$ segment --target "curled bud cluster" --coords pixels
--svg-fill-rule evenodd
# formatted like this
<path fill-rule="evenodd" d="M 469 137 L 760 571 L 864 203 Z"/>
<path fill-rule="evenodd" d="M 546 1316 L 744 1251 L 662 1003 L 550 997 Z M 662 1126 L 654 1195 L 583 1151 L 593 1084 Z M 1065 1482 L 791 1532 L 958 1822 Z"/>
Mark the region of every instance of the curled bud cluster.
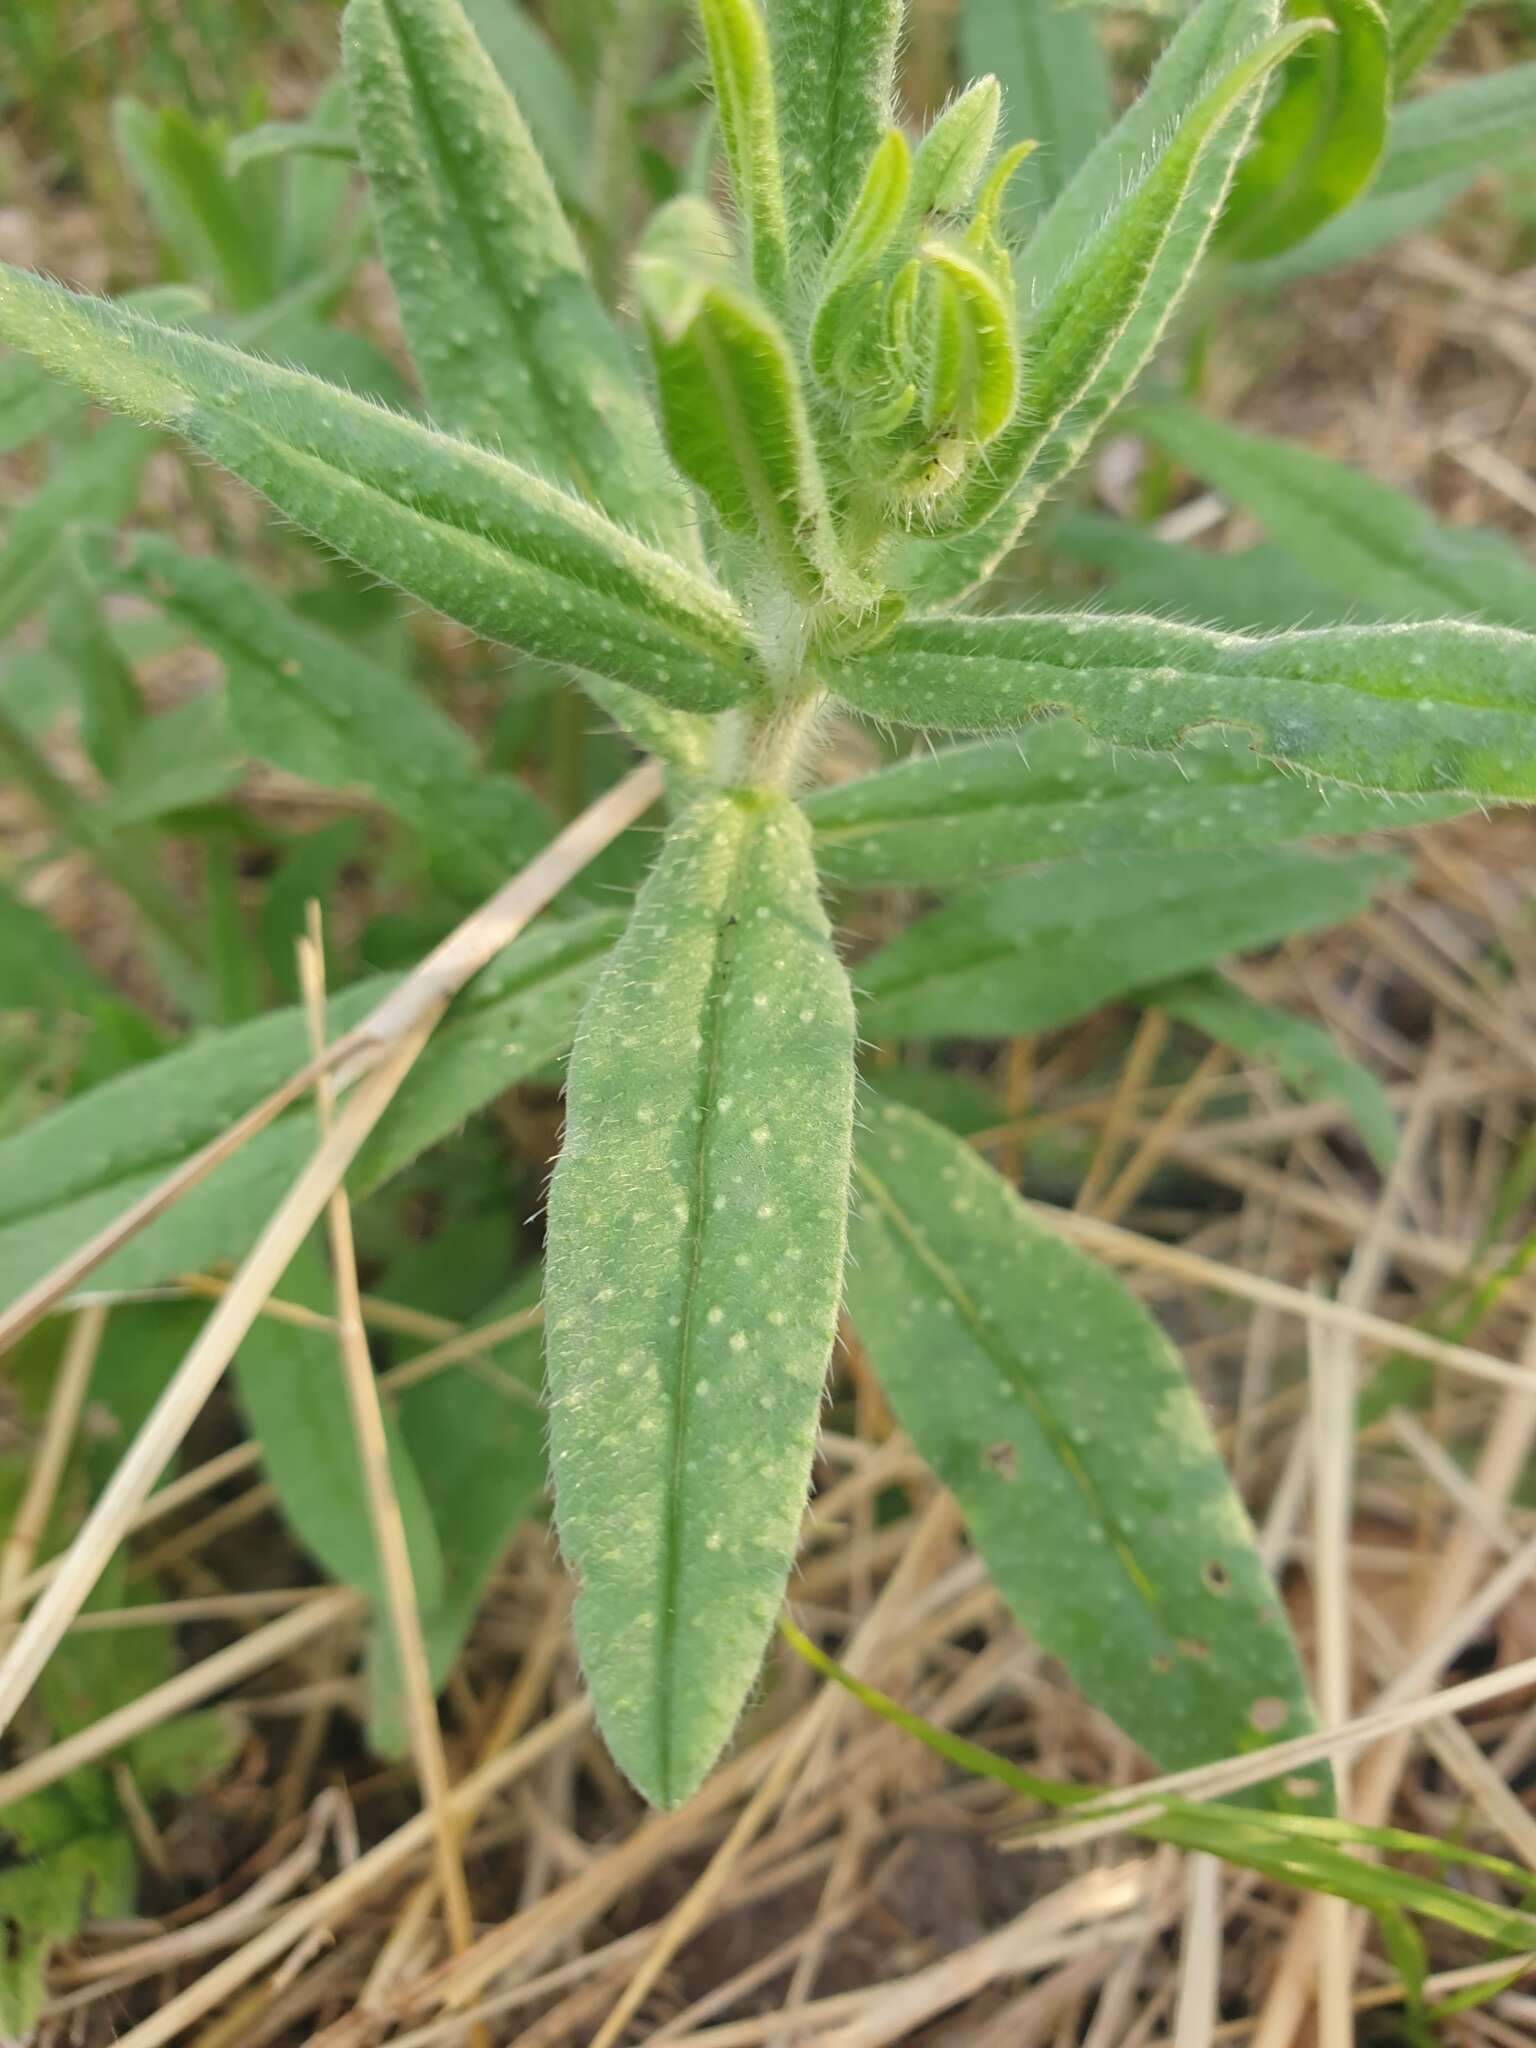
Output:
<path fill-rule="evenodd" d="M 894 126 L 878 141 L 831 245 L 791 262 L 769 111 L 773 89 L 759 15 L 745 0 L 713 0 L 705 11 L 715 69 L 726 83 L 718 107 L 736 208 L 731 226 L 701 197 L 677 198 L 654 218 L 636 258 L 636 284 L 655 366 L 661 415 L 673 461 L 709 501 L 721 540 L 751 543 L 742 560 L 771 565 L 774 583 L 809 614 L 813 638 L 831 633 L 842 647 L 885 629 L 903 607 L 887 588 L 882 559 L 894 537 L 916 528 L 954 531 L 976 523 L 995 504 L 994 485 L 1021 430 L 1021 351 L 1011 256 L 999 223 L 1007 183 L 1032 145 L 1018 145 L 993 164 L 1001 101 L 996 79 L 984 78 L 954 101 L 915 146 Z"/>
<path fill-rule="evenodd" d="M 1012 261 L 998 224 L 1006 184 L 1033 145 L 1012 148 L 981 183 L 993 147 L 1000 104 L 996 80 L 978 81 L 937 120 L 914 153 L 901 131 L 890 129 L 870 163 L 857 200 L 826 261 L 808 336 L 808 365 L 822 395 L 837 402 L 846 423 L 851 471 L 885 493 L 887 510 L 904 524 L 932 509 L 958 487 L 1017 412 L 1021 378 Z"/>

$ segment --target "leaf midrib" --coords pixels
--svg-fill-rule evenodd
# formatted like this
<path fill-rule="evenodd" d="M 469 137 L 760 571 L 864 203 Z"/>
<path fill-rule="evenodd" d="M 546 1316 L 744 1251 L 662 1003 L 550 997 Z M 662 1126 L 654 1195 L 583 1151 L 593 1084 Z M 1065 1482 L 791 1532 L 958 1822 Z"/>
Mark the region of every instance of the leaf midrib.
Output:
<path fill-rule="evenodd" d="M 403 27 L 395 0 L 380 0 L 391 24 L 414 108 L 438 160 L 440 179 L 456 202 L 459 221 L 474 250 L 478 275 L 488 294 L 499 305 L 508 334 L 520 333 L 518 310 L 505 290 L 476 212 L 473 194 L 459 176 L 431 94 L 424 89 L 421 70 L 407 30 Z M 518 359 L 528 372 L 535 397 L 537 415 L 550 422 L 558 421 L 564 412 L 550 381 L 542 355 L 519 348 Z M 586 468 L 566 434 L 557 436 L 567 474 L 584 499 L 607 515 Z"/>
<path fill-rule="evenodd" d="M 1423 693 L 1405 688 L 1398 692 L 1336 677 L 1253 668 L 1179 667 L 1177 653 L 1155 666 L 1098 660 L 1069 664 L 1043 651 L 1026 656 L 1004 652 L 957 648 L 897 646 L 885 653 L 861 658 L 872 662 L 897 658 L 903 651 L 953 663 L 1007 665 L 1066 677 L 1124 679 L 1171 688 L 1200 683 L 1254 686 L 1259 689 L 1293 686 L 1344 691 L 1348 696 L 1388 704 L 1414 704 Z M 1467 695 L 1446 693 L 1446 682 L 1437 680 L 1438 702 L 1470 710 L 1516 717 L 1532 715 L 1523 707 Z M 1450 621 L 1476 627 L 1480 621 Z M 1175 669 L 1172 678 L 1162 671 Z"/>
<path fill-rule="evenodd" d="M 915 1224 L 908 1218 L 886 1183 L 861 1159 L 856 1162 L 856 1173 L 911 1253 L 955 1307 L 957 1315 L 974 1342 L 996 1366 L 1001 1376 L 1017 1389 L 1046 1442 L 1078 1490 L 1092 1518 L 1104 1531 L 1109 1545 L 1137 1597 L 1162 1626 L 1162 1606 L 1155 1587 L 1137 1561 L 1127 1537 L 1115 1519 L 1063 1427 L 1057 1421 L 1049 1401 L 1021 1361 L 998 1338 L 953 1271 L 928 1244 Z"/>
<path fill-rule="evenodd" d="M 734 958 L 732 939 L 748 850 L 756 837 L 752 821 L 742 818 L 729 876 L 712 917 L 715 924 L 713 956 L 703 1002 L 702 1037 L 693 1102 L 694 1143 L 688 1225 L 689 1249 L 677 1341 L 677 1369 L 672 1402 L 670 1476 L 663 1522 L 656 1646 L 658 1717 L 657 1754 L 659 1783 L 665 1797 L 670 1793 L 677 1708 L 679 1623 L 678 1600 L 684 1561 L 684 1477 L 694 1378 L 693 1350 L 705 1237 L 710 1209 L 709 1160 L 728 990 Z"/>

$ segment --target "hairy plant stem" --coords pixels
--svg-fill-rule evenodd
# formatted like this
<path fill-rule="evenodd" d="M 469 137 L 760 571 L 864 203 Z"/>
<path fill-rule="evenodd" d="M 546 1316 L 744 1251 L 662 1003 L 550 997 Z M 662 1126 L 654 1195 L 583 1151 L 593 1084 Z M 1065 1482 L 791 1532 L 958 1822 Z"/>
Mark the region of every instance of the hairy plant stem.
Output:
<path fill-rule="evenodd" d="M 820 725 L 827 694 L 816 681 L 804 678 L 798 690 L 782 696 L 749 726 L 743 742 L 739 780 L 750 788 L 793 794 Z"/>

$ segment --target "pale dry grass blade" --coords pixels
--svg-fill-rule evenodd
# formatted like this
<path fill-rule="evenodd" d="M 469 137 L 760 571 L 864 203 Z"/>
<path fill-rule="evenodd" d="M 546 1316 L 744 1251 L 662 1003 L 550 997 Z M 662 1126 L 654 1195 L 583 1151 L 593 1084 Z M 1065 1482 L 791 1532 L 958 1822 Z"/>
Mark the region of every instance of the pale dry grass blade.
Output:
<path fill-rule="evenodd" d="M 437 1013 L 479 969 L 486 965 L 614 838 L 658 799 L 664 782 L 658 765 L 648 761 L 606 792 L 471 915 L 356 1026 L 171 1173 L 0 1313 L 0 1353 L 4 1352 L 99 1265 L 310 1090 L 320 1073 L 332 1075 L 338 1088 L 348 1087 L 377 1066 L 406 1034 Z"/>
<path fill-rule="evenodd" d="M 1090 1872 L 1063 1885 L 996 1932 L 931 1966 L 879 1991 L 860 2015 L 828 2036 L 829 2048 L 885 2048 L 913 2037 L 932 2019 L 1002 1978 L 1027 1974 L 1088 1952 L 1103 1958 L 1105 1951 L 1136 1940 L 1145 1931 L 1151 1896 L 1151 1859 L 1140 1859 L 1114 1867 Z"/>
<path fill-rule="evenodd" d="M 170 2000 L 152 2016 L 120 2036 L 115 2048 L 161 2048 L 320 1928 L 333 1925 L 345 1911 L 369 1897 L 433 1846 L 432 1816 L 421 1812 L 313 1893 L 297 1903 L 252 1940 Z M 456 1785 L 448 1797 L 453 1815 L 471 1812 L 581 1730 L 590 1715 L 585 1703 L 576 1701 Z"/>
<path fill-rule="evenodd" d="M 1172 2048 L 1210 2048 L 1217 2011 L 1220 1972 L 1222 1919 L 1221 1908 L 1222 1867 L 1216 1859 L 1199 1853 L 1188 1858 L 1187 1897 L 1180 1951 L 1179 1982 Z"/>
<path fill-rule="evenodd" d="M 107 1310 L 89 1306 L 75 1316 L 64 1348 L 38 1448 L 30 1464 L 27 1481 L 0 1555 L 0 1602 L 16 1598 L 43 1537 L 74 1438 L 106 1323 Z M 0 1627 L 0 1649 L 15 1630 Z"/>
<path fill-rule="evenodd" d="M 612 839 L 654 802 L 661 788 L 661 770 L 649 762 L 609 790 L 460 926 L 326 1058 L 339 1087 L 362 1075 L 356 1092 L 287 1193 L 125 1456 L 0 1664 L 0 1732 L 5 1729 L 219 1378 L 240 1342 L 418 1055 L 446 1004 L 473 972 L 490 960 Z"/>
<path fill-rule="evenodd" d="M 291 1075 L 282 1085 L 127 1208 L 0 1312 L 0 1355 L 7 1351 L 52 1309 L 70 1295 L 88 1275 L 302 1097 L 313 1084 L 315 1073 L 312 1062 Z"/>
<path fill-rule="evenodd" d="M 591 2048 L 615 2048 L 636 2011 L 676 1951 L 696 1932 L 725 1885 L 735 1865 L 770 1814 L 787 1795 L 838 1714 L 843 1695 L 829 1685 L 792 1726 L 779 1757 L 738 1818 L 704 1872 L 667 1919 L 649 1953 L 591 2043 Z M 953 1511 L 942 1494 L 935 1498 L 895 1571 L 860 1626 L 849 1652 L 850 1668 L 858 1669 L 888 1632 L 935 1535 L 950 1523 Z"/>
<path fill-rule="evenodd" d="M 1264 1275 L 1254 1274 L 1124 1228 L 1038 1201 L 1027 1204 L 1051 1228 L 1111 1261 L 1162 1272 L 1191 1284 L 1288 1312 L 1301 1320 L 1334 1328 L 1364 1341 L 1431 1362 L 1468 1377 L 1523 1391 L 1531 1382 L 1526 1368 L 1360 1309 L 1307 1292 Z"/>
<path fill-rule="evenodd" d="M 338 1352 L 383 1580 L 390 1628 L 389 1654 L 398 1660 L 412 1753 L 424 1805 L 433 1823 L 437 1868 L 451 1953 L 464 1954 L 473 1939 L 472 1912 L 458 1839 L 446 1805 L 450 1779 L 432 1686 L 403 1518 L 392 1480 L 383 1411 L 363 1319 L 350 1202 L 339 1180 L 325 1208 L 338 1327 Z M 299 948 L 299 976 L 315 1059 L 324 1051 L 325 1001 L 324 957 L 318 904 L 312 899 L 307 907 L 308 931 Z M 323 1141 L 334 1128 L 334 1097 L 328 1076 L 321 1074 L 316 1081 L 317 1118 Z"/>
<path fill-rule="evenodd" d="M 9 1725 L 74 1615 L 79 1611 L 135 1515 L 190 1428 L 254 1320 L 261 1301 L 277 1283 L 419 1052 L 430 1027 L 421 1027 L 366 1079 L 292 1186 L 117 1467 L 47 1586 L 0 1662 L 0 1731 Z"/>
<path fill-rule="evenodd" d="M 1351 1529 L 1355 1399 L 1354 1361 L 1348 1342 L 1313 1330 L 1309 1353 L 1314 1514 L 1312 1579 L 1317 1617 L 1315 1660 L 1318 1719 L 1322 1729 L 1335 1729 L 1347 1722 L 1351 1708 L 1351 1615 L 1349 1537 Z M 1319 2048 L 1352 2048 L 1354 2030 L 1350 1999 L 1353 1962 L 1350 1909 L 1344 1900 L 1317 1900 L 1319 1928 Z M 1341 1758 L 1333 1766 L 1339 1814 L 1349 1814 L 1347 1762 Z"/>
<path fill-rule="evenodd" d="M 303 1643 L 356 1618 L 362 1609 L 358 1596 L 348 1591 L 331 1591 L 292 1610 L 275 1621 L 244 1636 L 64 1740 L 0 1774 L 0 1808 L 55 1783 L 76 1769 L 114 1751 L 144 1732 L 227 1689 L 241 1679 L 280 1660 Z"/>

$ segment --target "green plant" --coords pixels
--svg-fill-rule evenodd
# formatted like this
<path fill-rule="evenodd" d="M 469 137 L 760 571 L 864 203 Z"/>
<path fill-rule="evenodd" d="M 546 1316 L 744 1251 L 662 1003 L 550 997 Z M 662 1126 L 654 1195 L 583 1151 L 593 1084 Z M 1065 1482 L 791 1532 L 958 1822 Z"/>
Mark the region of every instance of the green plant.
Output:
<path fill-rule="evenodd" d="M 1208 971 L 1226 951 L 1347 914 L 1385 870 L 1273 848 L 1309 832 L 1443 814 L 1475 799 L 1536 797 L 1536 638 L 1462 620 L 1247 634 L 1102 613 L 964 610 L 1158 347 L 1213 233 L 1278 67 L 1315 48 L 1317 22 L 1278 23 L 1273 0 L 1201 0 L 1122 123 L 1088 153 L 1020 244 L 1007 199 L 1028 144 L 996 153 L 997 83 L 970 86 L 915 145 L 890 120 L 900 6 L 875 0 L 700 0 L 734 215 L 688 193 L 664 205 L 640 241 L 633 286 L 653 369 L 654 413 L 517 108 L 453 0 L 351 0 L 344 35 L 355 135 L 430 420 L 391 410 L 216 338 L 8 270 L 0 275 L 0 335 L 44 367 L 234 472 L 315 540 L 479 633 L 566 669 L 669 770 L 671 827 L 574 1030 L 565 1145 L 549 1195 L 545 1305 L 550 1443 L 560 1541 L 581 1583 L 575 1624 L 598 1719 L 617 1759 L 652 1800 L 677 1802 L 709 1771 L 754 1684 L 791 1564 L 840 1299 L 854 1130 L 855 1004 L 819 894 L 818 873 L 941 885 L 997 872 L 894 941 L 864 973 L 871 1028 L 907 1034 L 1017 1030 Z M 1166 1341 L 1129 1294 L 1031 1218 L 1008 1185 L 940 1124 L 894 1103 L 873 1116 L 860 1154 L 851 1309 L 904 1426 L 953 1490 L 1008 1602 L 1160 1762 L 1189 1764 L 1300 1731 L 1309 1712 L 1297 1660 L 1242 1512 Z M 234 575 L 150 540 L 84 557 L 102 587 L 133 586 L 219 648 L 268 753 L 313 734 L 447 861 L 478 872 L 533 819 L 418 708 L 409 754 L 365 733 L 371 662 Z M 11 1140 L 0 1261 L 18 1288 L 251 1103 L 298 1051 L 293 1017 L 178 1055 L 98 1089 Z M 507 1062 L 475 1020 L 499 1001 L 537 1014 L 510 1049 L 534 1073 L 571 1038 L 571 994 L 612 934 L 590 911 L 524 943 L 468 995 L 364 1158 L 363 1181 L 382 1178 L 507 1083 Z M 108 1270 L 155 1277 L 217 1255 L 306 1152 L 293 1115 L 275 1120 L 206 1199 L 162 1218 Z M 968 746 L 800 801 L 834 709 L 890 725 L 992 736 L 1041 721 L 1042 773 L 1011 746 Z M 398 1482 L 415 1530 L 427 1620 L 443 1593 L 447 1549 L 402 1428 Z M 1116 980 L 1070 928 L 1135 902 L 1146 921 Z M 1346 1073 L 1291 1037 L 1280 1054 L 1302 1085 L 1353 1086 Z M 313 1547 L 366 1586 L 375 1560 L 311 1521 Z M 1262 851 L 1230 868 L 1207 858 L 1236 839 Z M 1323 1802 L 1321 1781 L 1270 1796 Z M 1260 1027 L 1229 1001 L 1234 1036 Z"/>

